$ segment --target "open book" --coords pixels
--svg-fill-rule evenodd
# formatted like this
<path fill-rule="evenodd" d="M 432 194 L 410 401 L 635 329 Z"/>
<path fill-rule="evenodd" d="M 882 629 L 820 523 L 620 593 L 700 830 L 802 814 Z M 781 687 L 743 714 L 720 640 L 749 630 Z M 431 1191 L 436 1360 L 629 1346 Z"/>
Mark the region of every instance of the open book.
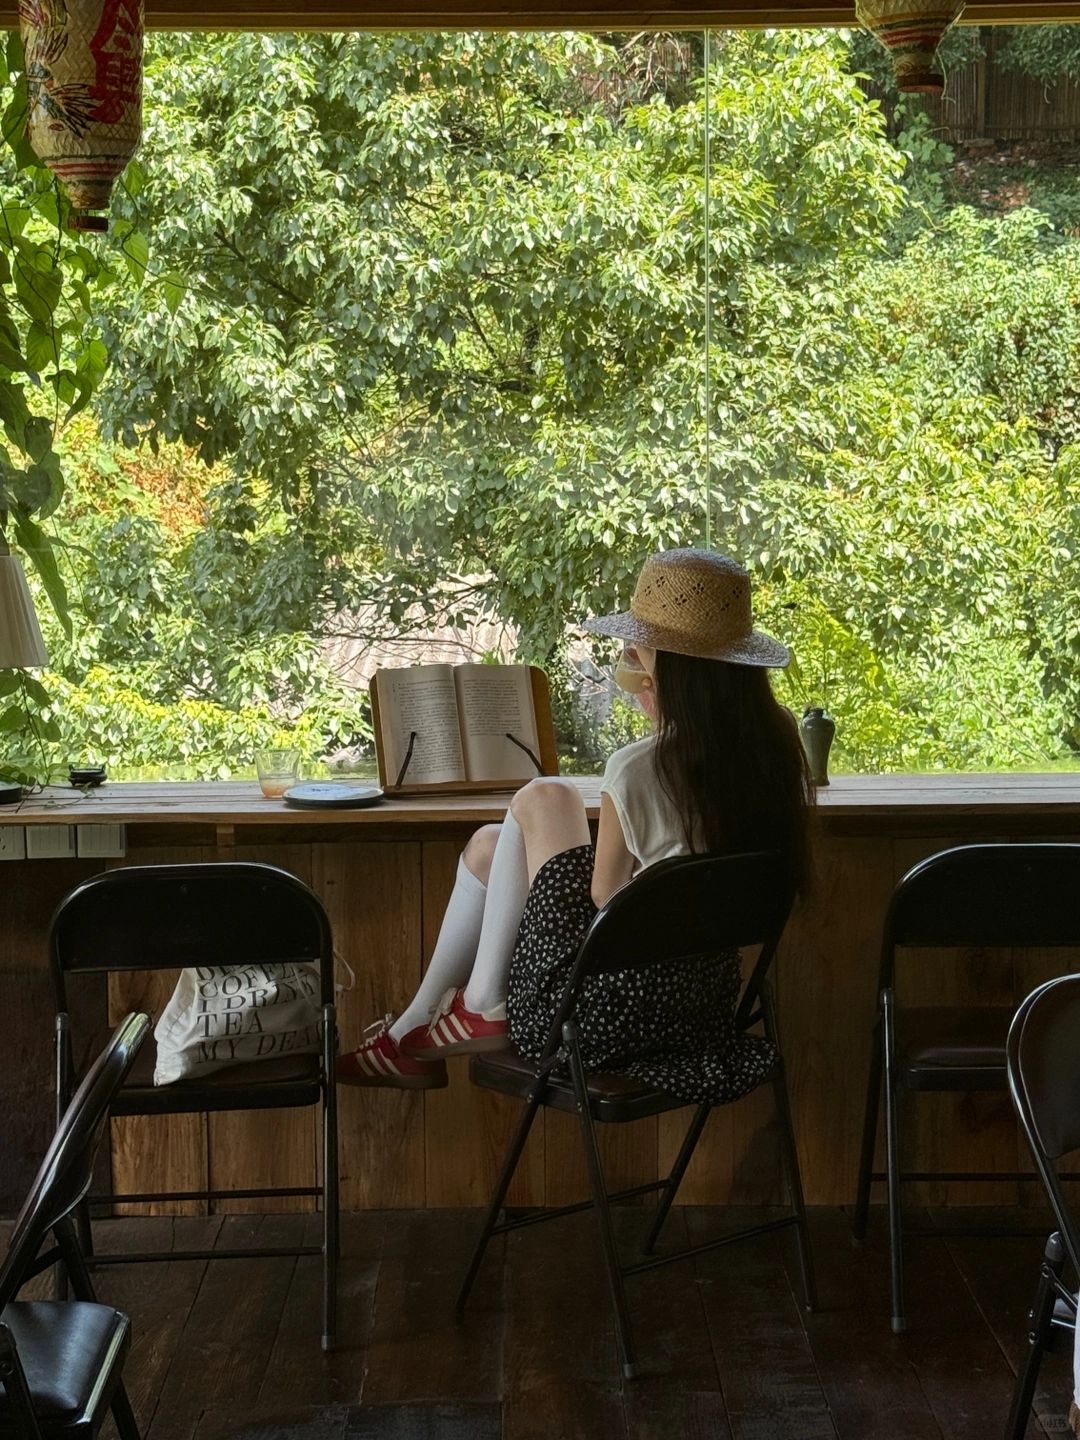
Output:
<path fill-rule="evenodd" d="M 379 670 L 372 679 L 373 714 L 382 783 L 389 788 L 452 786 L 474 782 L 492 787 L 518 785 L 542 773 L 557 773 L 547 683 L 542 671 L 526 666 L 473 664 L 434 664 Z"/>

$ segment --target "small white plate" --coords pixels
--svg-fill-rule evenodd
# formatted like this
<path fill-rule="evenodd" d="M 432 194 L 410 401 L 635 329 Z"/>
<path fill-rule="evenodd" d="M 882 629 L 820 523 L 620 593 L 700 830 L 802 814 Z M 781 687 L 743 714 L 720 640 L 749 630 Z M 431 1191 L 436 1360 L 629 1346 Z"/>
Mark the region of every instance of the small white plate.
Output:
<path fill-rule="evenodd" d="M 360 808 L 372 806 L 381 802 L 384 797 L 381 787 L 369 784 L 350 784 L 338 782 L 311 782 L 294 786 L 284 793 L 283 798 L 286 804 L 301 808 Z"/>

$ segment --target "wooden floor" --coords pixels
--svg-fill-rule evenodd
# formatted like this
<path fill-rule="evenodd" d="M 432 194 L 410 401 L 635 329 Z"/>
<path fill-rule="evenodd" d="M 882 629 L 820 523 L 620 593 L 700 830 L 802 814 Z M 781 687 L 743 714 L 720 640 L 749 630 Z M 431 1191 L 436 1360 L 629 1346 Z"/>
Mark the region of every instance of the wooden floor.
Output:
<path fill-rule="evenodd" d="M 98 1275 L 101 1294 L 131 1314 L 136 1337 L 126 1374 L 147 1440 L 209 1440 L 250 1431 L 279 1440 L 286 1432 L 300 1440 L 732 1440 L 991 1440 L 1002 1433 L 1042 1244 L 1038 1238 L 928 1240 L 909 1246 L 910 1334 L 893 1338 L 888 1324 L 886 1255 L 880 1211 L 865 1246 L 852 1246 L 845 1213 L 819 1209 L 812 1216 L 822 1309 L 805 1316 L 795 1298 L 797 1279 L 789 1236 L 770 1236 L 629 1282 L 644 1375 L 622 1383 L 590 1216 L 585 1215 L 518 1232 L 491 1252 L 464 1329 L 451 1324 L 452 1300 L 477 1218 L 475 1211 L 371 1212 L 346 1217 L 341 1282 L 341 1347 L 331 1358 L 319 1353 L 319 1259 L 189 1262 L 106 1269 Z M 282 1243 L 317 1234 L 317 1216 L 102 1221 L 99 1248 Z M 1049 1358 L 1029 1435 L 1065 1435 L 1070 1366 L 1064 1357 Z M 747 1211 L 676 1211 L 668 1241 L 713 1236 L 747 1219 Z M 646 1213 L 629 1207 L 618 1214 L 624 1239 L 631 1244 Z M 955 1211 L 929 1220 L 956 1225 Z"/>

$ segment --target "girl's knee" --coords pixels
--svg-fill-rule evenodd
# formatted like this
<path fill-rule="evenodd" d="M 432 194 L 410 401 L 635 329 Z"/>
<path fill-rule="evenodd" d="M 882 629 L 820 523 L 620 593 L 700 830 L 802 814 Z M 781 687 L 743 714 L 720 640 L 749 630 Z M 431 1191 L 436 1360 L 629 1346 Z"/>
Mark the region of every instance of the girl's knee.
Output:
<path fill-rule="evenodd" d="M 466 844 L 463 855 L 465 865 L 472 875 L 486 884 L 490 874 L 491 866 L 501 827 L 497 824 L 490 824 L 482 827 L 473 834 Z"/>
<path fill-rule="evenodd" d="M 571 781 L 558 777 L 539 777 L 531 781 L 514 795 L 510 805 L 511 812 L 520 824 L 533 820 L 551 819 L 567 815 L 576 815 L 584 812 L 584 804 L 578 791 Z"/>

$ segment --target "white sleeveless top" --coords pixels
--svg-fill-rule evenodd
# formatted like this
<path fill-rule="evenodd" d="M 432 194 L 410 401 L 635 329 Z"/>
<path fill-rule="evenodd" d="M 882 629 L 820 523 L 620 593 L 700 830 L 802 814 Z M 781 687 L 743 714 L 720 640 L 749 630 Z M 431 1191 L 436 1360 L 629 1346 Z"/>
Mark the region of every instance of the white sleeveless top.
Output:
<path fill-rule="evenodd" d="M 601 786 L 601 794 L 609 796 L 618 818 L 627 848 L 634 857 L 634 874 L 663 859 L 690 853 L 680 816 L 659 782 L 654 763 L 655 737 L 650 736 L 616 751 L 608 760 Z"/>

